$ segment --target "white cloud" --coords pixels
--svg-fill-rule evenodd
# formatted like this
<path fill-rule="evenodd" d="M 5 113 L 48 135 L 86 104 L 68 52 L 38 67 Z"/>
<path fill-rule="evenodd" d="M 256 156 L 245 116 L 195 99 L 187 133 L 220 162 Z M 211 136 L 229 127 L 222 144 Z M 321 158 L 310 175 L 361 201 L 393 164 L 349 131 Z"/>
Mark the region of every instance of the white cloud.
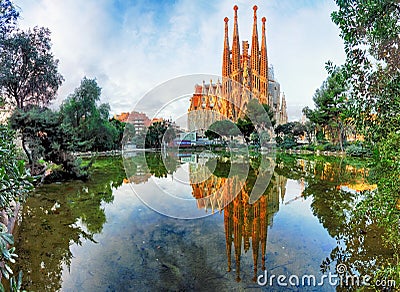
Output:
<path fill-rule="evenodd" d="M 232 40 L 233 10 L 234 3 L 228 0 L 215 2 L 186 0 L 174 1 L 170 4 L 162 4 L 162 9 L 145 1 L 127 1 L 125 11 L 117 11 L 111 0 L 68 0 L 17 0 L 16 4 L 22 8 L 22 19 L 20 23 L 23 28 L 31 27 L 36 25 L 49 27 L 52 32 L 53 51 L 56 58 L 60 59 L 60 71 L 66 79 L 59 93 L 58 103 L 78 86 L 83 75 L 92 78 L 96 77 L 103 90 L 102 101 L 109 102 L 113 113 L 132 110 L 136 102 L 147 92 L 162 82 L 180 75 L 198 73 L 221 74 L 224 16 L 230 17 L 230 40 Z M 269 60 L 274 66 L 276 75 L 291 107 L 289 114 L 291 118 L 297 117 L 303 105 L 312 105 L 312 95 L 326 76 L 323 63 L 329 59 L 337 63 L 343 62 L 344 56 L 343 51 L 336 27 L 330 20 L 329 14 L 335 8 L 331 0 L 316 1 L 276 0 L 267 2 L 260 0 L 253 2 L 259 6 L 259 34 L 261 34 L 261 16 L 267 16 L 267 33 Z M 246 0 L 237 1 L 239 8 L 239 27 L 241 40 L 251 40 L 253 10 Z"/>

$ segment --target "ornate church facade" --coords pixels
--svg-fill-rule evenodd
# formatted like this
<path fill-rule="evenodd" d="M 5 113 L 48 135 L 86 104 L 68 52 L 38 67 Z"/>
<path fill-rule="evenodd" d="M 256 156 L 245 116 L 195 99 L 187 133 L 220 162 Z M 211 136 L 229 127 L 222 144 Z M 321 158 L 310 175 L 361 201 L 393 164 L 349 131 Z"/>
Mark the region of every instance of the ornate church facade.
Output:
<path fill-rule="evenodd" d="M 225 17 L 225 26 L 222 71 L 222 83 L 219 79 L 215 84 L 211 80 L 208 85 L 203 81 L 202 85 L 195 85 L 195 92 L 191 98 L 188 113 L 188 127 L 190 131 L 195 131 L 204 132 L 213 122 L 223 119 L 229 119 L 236 122 L 246 109 L 248 101 L 253 98 L 257 98 L 260 103 L 269 105 L 273 112 L 277 125 L 287 123 L 288 120 L 285 96 L 280 91 L 280 85 L 274 78 L 273 68 L 268 66 L 268 61 L 266 39 L 266 18 L 262 17 L 261 47 L 259 42 L 257 20 L 257 6 L 253 6 L 254 14 L 254 18 L 252 38 L 250 49 L 248 41 L 243 41 L 241 51 L 239 38 L 238 19 L 238 8 L 235 4 L 234 9 L 233 40 L 231 48 L 228 35 L 228 25 L 229 19 Z"/>

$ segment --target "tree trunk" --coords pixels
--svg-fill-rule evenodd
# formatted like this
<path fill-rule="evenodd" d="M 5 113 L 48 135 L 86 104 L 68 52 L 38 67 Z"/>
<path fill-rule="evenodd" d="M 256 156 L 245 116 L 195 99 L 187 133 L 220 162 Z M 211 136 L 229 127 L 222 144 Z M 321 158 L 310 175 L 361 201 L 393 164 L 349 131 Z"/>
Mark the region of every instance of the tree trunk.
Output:
<path fill-rule="evenodd" d="M 343 150 L 343 137 L 342 133 L 343 131 L 342 126 L 340 123 L 338 129 L 340 148 L 342 152 Z"/>
<path fill-rule="evenodd" d="M 31 169 L 32 171 L 34 166 L 33 164 L 33 160 L 31 154 L 27 148 L 26 145 L 26 138 L 24 133 L 23 130 L 21 134 L 22 136 L 22 147 L 24 151 L 27 156 L 29 165 L 30 165 Z"/>

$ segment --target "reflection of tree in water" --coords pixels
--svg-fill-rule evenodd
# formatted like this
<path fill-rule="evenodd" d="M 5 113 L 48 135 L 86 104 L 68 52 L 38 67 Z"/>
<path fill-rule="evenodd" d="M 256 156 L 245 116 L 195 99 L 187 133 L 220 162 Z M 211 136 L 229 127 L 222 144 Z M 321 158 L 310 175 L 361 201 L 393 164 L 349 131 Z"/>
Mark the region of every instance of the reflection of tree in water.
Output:
<path fill-rule="evenodd" d="M 330 267 L 334 264 L 343 263 L 347 266 L 347 275 L 373 275 L 376 270 L 388 257 L 393 252 L 383 247 L 381 236 L 381 232 L 374 222 L 367 218 L 359 219 L 356 215 L 358 202 L 363 199 L 363 193 L 375 188 L 375 185 L 369 185 L 365 182 L 369 172 L 361 166 L 352 166 L 342 158 L 295 159 L 293 156 L 285 155 L 278 158 L 278 165 L 277 172 L 291 179 L 298 179 L 303 178 L 306 184 L 303 194 L 305 197 L 312 196 L 312 202 L 311 207 L 314 214 L 332 237 L 336 239 L 338 244 L 331 252 L 329 256 L 322 262 L 321 270 L 336 272 L 336 267 Z M 357 288 L 348 286 L 345 290 Z"/>
<path fill-rule="evenodd" d="M 179 164 L 177 158 L 169 154 L 165 154 L 163 158 L 162 153 L 158 152 L 145 152 L 146 163 L 150 173 L 154 176 L 159 178 L 162 177 L 167 177 L 167 174 L 171 174 L 171 173 L 175 172 Z"/>
<path fill-rule="evenodd" d="M 249 197 L 256 180 L 258 168 L 260 165 L 260 157 L 255 157 L 250 163 L 249 173 L 244 181 L 240 179 L 241 174 L 228 176 L 230 167 L 237 162 L 224 159 L 218 159 L 214 169 L 214 174 L 204 180 L 204 175 L 212 163 L 207 163 L 203 166 L 197 165 L 197 169 L 191 168 L 192 194 L 197 200 L 198 207 L 206 209 L 224 211 L 224 222 L 226 241 L 226 247 L 228 270 L 231 271 L 232 261 L 232 248 L 233 252 L 236 270 L 236 280 L 240 282 L 240 263 L 242 251 L 246 253 L 251 249 L 253 260 L 254 275 L 253 280 L 256 281 L 257 273 L 259 268 L 265 270 L 265 261 L 267 237 L 268 226 L 272 224 L 273 215 L 279 210 L 279 202 L 280 196 L 285 194 L 286 180 L 283 176 L 275 175 L 273 176 L 267 189 L 254 204 L 249 204 Z M 219 194 L 217 190 L 222 190 Z"/>
<path fill-rule="evenodd" d="M 124 162 L 124 166 L 128 177 L 128 181 L 136 184 L 143 183 L 148 181 L 150 177 L 154 176 L 158 178 L 167 177 L 167 173 L 168 174 L 175 172 L 179 164 L 178 160 L 173 154 L 167 153 L 163 158 L 162 153 L 158 152 L 135 152 L 130 157 L 125 157 Z"/>
<path fill-rule="evenodd" d="M 95 170 L 90 180 L 86 182 L 73 181 L 60 184 L 50 184 L 37 188 L 27 202 L 23 210 L 23 220 L 16 234 L 16 246 L 20 259 L 15 270 L 23 270 L 24 274 L 23 282 L 26 289 L 36 291 L 55 291 L 61 289 L 61 277 L 63 264 L 69 267 L 72 255 L 70 249 L 71 244 L 81 244 L 85 240 L 93 240 L 93 235 L 102 231 L 103 224 L 107 221 L 102 205 L 103 201 L 109 203 L 114 200 L 113 190 L 121 185 L 125 176 L 121 159 L 99 159 Z"/>

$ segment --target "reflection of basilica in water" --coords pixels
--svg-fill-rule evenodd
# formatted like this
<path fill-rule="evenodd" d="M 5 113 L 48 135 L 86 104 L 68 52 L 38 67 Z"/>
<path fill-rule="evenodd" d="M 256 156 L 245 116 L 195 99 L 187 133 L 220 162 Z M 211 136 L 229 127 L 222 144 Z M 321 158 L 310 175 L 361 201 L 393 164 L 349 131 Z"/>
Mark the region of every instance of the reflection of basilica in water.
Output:
<path fill-rule="evenodd" d="M 251 249 L 253 260 L 254 275 L 253 280 L 256 281 L 257 275 L 259 268 L 265 271 L 266 250 L 268 226 L 272 225 L 274 215 L 279 209 L 279 200 L 283 201 L 285 195 L 287 178 L 274 174 L 270 184 L 265 193 L 253 204 L 249 204 L 249 199 L 252 187 L 249 178 L 242 182 L 238 176 L 226 177 L 219 177 L 212 175 L 207 178 L 206 175 L 210 173 L 206 165 L 197 164 L 190 167 L 190 177 L 192 188 L 192 194 L 197 200 L 198 207 L 213 212 L 217 210 L 224 213 L 224 224 L 226 240 L 226 247 L 228 271 L 231 271 L 233 259 L 236 273 L 236 280 L 240 282 L 240 264 L 242 252 L 246 253 Z M 232 260 L 232 253 L 234 257 Z"/>

